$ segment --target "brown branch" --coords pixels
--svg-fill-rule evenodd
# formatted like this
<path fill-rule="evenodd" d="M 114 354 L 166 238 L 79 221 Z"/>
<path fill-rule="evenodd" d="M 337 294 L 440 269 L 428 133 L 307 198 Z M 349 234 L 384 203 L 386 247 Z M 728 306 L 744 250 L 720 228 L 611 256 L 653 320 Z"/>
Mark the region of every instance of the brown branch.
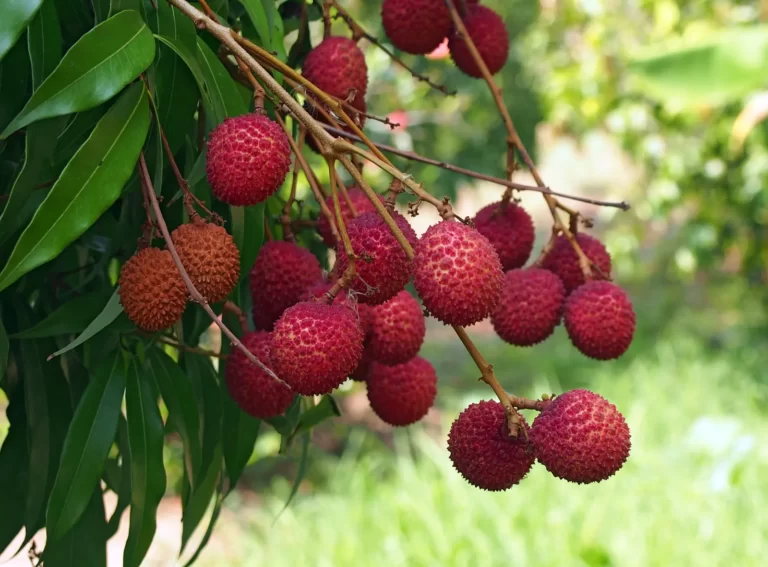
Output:
<path fill-rule="evenodd" d="M 542 411 L 550 405 L 552 400 L 548 398 L 540 400 L 534 400 L 508 395 L 508 398 L 511 404 L 516 408 L 520 410 L 524 409 L 531 410 Z"/>
<path fill-rule="evenodd" d="M 356 275 L 356 257 L 348 234 L 344 217 L 341 209 L 337 186 L 337 176 L 335 168 L 334 159 L 326 159 L 329 172 L 330 186 L 334 207 L 335 218 L 348 262 L 348 265 L 339 279 L 334 283 L 332 287 L 325 295 L 329 302 L 332 303 L 338 293 L 353 281 Z"/>
<path fill-rule="evenodd" d="M 298 174 L 301 167 L 299 155 L 301 154 L 306 134 L 306 129 L 302 126 L 299 127 L 299 137 L 296 148 L 290 193 L 288 198 L 283 208 L 282 215 L 280 220 L 283 227 L 283 239 L 287 241 L 295 242 L 295 238 L 292 229 L 292 219 L 291 214 L 293 205 L 296 199 L 296 194 L 298 179 Z"/>
<path fill-rule="evenodd" d="M 197 347 L 192 347 L 165 337 L 161 335 L 154 338 L 157 342 L 171 346 L 181 351 L 212 357 L 223 359 L 227 359 L 228 355 Z"/>

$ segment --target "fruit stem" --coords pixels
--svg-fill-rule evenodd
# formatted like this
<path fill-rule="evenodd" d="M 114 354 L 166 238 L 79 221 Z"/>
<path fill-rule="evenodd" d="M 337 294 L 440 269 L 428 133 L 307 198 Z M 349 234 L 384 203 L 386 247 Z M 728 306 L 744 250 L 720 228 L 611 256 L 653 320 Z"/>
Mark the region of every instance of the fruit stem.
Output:
<path fill-rule="evenodd" d="M 351 283 L 356 275 L 356 265 L 355 267 L 356 256 L 350 239 L 348 234 L 344 217 L 341 208 L 337 185 L 337 174 L 335 168 L 335 160 L 332 158 L 326 158 L 329 174 L 330 186 L 334 207 L 335 217 L 341 238 L 348 261 L 348 265 L 341 277 L 335 282 L 333 287 L 325 294 L 331 304 L 339 291 Z"/>
<path fill-rule="evenodd" d="M 508 395 L 508 399 L 513 406 L 519 410 L 529 410 L 542 411 L 551 404 L 552 400 L 551 399 L 533 400 L 525 398 Z"/>
<path fill-rule="evenodd" d="M 330 11 L 332 4 L 332 2 L 328 0 L 324 0 L 322 7 L 323 14 L 324 32 L 323 37 L 325 39 L 331 36 L 332 29 L 332 25 Z"/>
<path fill-rule="evenodd" d="M 159 336 L 153 336 L 157 342 L 171 346 L 181 351 L 191 353 L 198 354 L 209 357 L 213 357 L 221 359 L 226 359 L 229 355 L 197 347 L 192 347 L 161 335 Z"/>
<path fill-rule="evenodd" d="M 296 199 L 296 194 L 298 178 L 298 174 L 301 167 L 298 155 L 302 154 L 306 133 L 306 129 L 300 125 L 298 136 L 298 140 L 296 144 L 297 150 L 294 154 L 294 163 L 290 193 L 283 208 L 280 220 L 283 227 L 283 239 L 290 242 L 295 242 L 295 238 L 292 228 L 292 219 L 291 215 L 293 205 Z"/>
<path fill-rule="evenodd" d="M 264 107 L 264 101 L 266 93 L 263 87 L 258 82 L 251 71 L 239 57 L 235 57 L 238 66 L 240 70 L 245 76 L 253 91 L 254 108 L 254 112 L 259 114 L 266 115 L 266 111 Z"/>

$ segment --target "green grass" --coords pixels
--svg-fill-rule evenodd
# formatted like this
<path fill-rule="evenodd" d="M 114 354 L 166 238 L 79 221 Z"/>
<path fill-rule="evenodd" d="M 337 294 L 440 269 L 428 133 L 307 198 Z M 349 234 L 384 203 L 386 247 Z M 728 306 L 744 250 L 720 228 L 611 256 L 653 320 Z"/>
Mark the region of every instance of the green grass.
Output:
<path fill-rule="evenodd" d="M 369 433 L 352 429 L 346 453 L 337 461 L 315 455 L 311 467 L 326 468 L 327 482 L 302 495 L 275 521 L 290 487 L 285 479 L 276 480 L 263 505 L 241 504 L 226 511 L 216 536 L 229 552 L 222 556 L 219 544 L 203 555 L 199 564 L 217 567 L 263 565 L 350 567 L 489 566 L 725 566 L 742 567 L 764 565 L 768 546 L 768 445 L 768 424 L 764 410 L 767 388 L 756 380 L 753 369 L 761 367 L 759 350 L 711 353 L 691 339 L 660 338 L 657 345 L 630 363 L 617 366 L 592 364 L 573 379 L 583 383 L 585 371 L 591 378 L 591 387 L 613 401 L 627 417 L 634 438 L 630 460 L 615 477 L 593 486 L 576 486 L 554 478 L 538 463 L 521 485 L 503 493 L 488 493 L 469 486 L 452 468 L 446 454 L 444 437 L 435 442 L 417 428 L 397 433 L 395 454 L 359 449 L 370 444 Z M 447 400 L 446 430 L 459 408 L 487 393 L 478 389 L 451 402 Z M 529 393 L 559 390 L 559 385 L 546 383 L 538 372 Z"/>

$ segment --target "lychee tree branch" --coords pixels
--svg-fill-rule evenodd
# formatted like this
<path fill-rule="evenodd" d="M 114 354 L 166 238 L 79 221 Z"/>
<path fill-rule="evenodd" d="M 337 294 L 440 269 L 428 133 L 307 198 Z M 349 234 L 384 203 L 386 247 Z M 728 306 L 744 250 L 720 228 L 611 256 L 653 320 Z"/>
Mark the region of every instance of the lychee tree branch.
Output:
<path fill-rule="evenodd" d="M 330 303 L 332 303 L 337 294 L 354 280 L 356 273 L 356 256 L 348 234 L 344 217 L 341 208 L 337 185 L 337 174 L 335 168 L 335 161 L 331 158 L 326 159 L 329 172 L 329 181 L 334 207 L 335 217 L 343 245 L 348 261 L 348 265 L 344 272 L 325 295 Z"/>
<path fill-rule="evenodd" d="M 299 129 L 298 140 L 296 144 L 297 149 L 294 153 L 294 163 L 292 175 L 291 187 L 289 196 L 283 208 L 281 219 L 281 223 L 283 227 L 283 238 L 288 241 L 295 242 L 295 238 L 293 234 L 291 223 L 292 222 L 291 213 L 293 205 L 296 199 L 296 194 L 299 170 L 301 169 L 300 161 L 298 156 L 302 154 L 302 150 L 306 134 L 306 129 L 300 125 Z"/>

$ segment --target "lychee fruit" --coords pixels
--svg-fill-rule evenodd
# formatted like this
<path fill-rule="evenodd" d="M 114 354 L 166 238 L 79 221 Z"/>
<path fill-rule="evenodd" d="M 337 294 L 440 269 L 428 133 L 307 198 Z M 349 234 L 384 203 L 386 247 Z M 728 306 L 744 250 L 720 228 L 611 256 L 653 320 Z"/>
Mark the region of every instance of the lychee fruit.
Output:
<path fill-rule="evenodd" d="M 349 376 L 352 380 L 360 382 L 366 382 L 368 378 L 371 367 L 374 361 L 371 350 L 369 341 L 365 341 L 364 344 L 362 356 L 355 370 Z"/>
<path fill-rule="evenodd" d="M 492 76 L 502 69 L 507 60 L 509 51 L 509 36 L 503 20 L 500 15 L 484 5 L 467 6 L 467 12 L 464 22 L 467 31 Z M 459 69 L 471 77 L 481 78 L 482 74 L 463 38 L 455 30 L 449 37 L 449 48 L 453 60 Z"/>
<path fill-rule="evenodd" d="M 608 360 L 617 358 L 624 354 L 632 342 L 636 324 L 636 316 L 630 299 L 620 287 L 608 281 L 590 281 L 576 289 L 566 300 L 564 308 L 564 323 L 569 336 L 574 346 L 586 356 L 599 360 Z"/>
<path fill-rule="evenodd" d="M 402 364 L 413 358 L 420 351 L 426 332 L 424 316 L 420 305 L 408 291 L 403 290 L 393 298 L 382 304 L 371 308 L 372 320 L 370 341 L 373 357 L 377 362 L 387 365 L 395 365 Z"/>
<path fill-rule="evenodd" d="M 550 270 L 559 276 L 565 287 L 567 295 L 585 282 L 584 274 L 579 263 L 578 257 L 569 240 L 565 236 L 561 235 L 556 238 L 554 246 L 544 258 L 541 267 Z M 583 233 L 577 233 L 576 238 L 577 242 L 586 256 L 598 269 L 592 268 L 593 279 L 603 279 L 610 278 L 611 270 L 611 258 L 605 247 L 598 239 Z"/>
<path fill-rule="evenodd" d="M 364 101 L 368 83 L 367 70 L 364 54 L 355 41 L 349 38 L 337 36 L 333 36 L 325 39 L 309 52 L 303 64 L 303 76 L 312 83 L 326 93 L 341 100 L 350 101 L 351 90 L 355 92 L 354 99 L 350 102 L 354 105 L 358 100 Z"/>
<path fill-rule="evenodd" d="M 474 223 L 477 230 L 490 241 L 499 256 L 504 271 L 522 267 L 528 260 L 532 251 L 535 237 L 535 232 L 533 222 L 529 214 L 520 206 L 511 202 L 507 203 L 499 202 L 487 206 L 481 209 L 474 218 Z"/>
<path fill-rule="evenodd" d="M 443 0 L 384 0 L 381 13 L 384 30 L 387 36 L 396 48 L 411 54 L 428 54 L 438 47 L 451 30 L 451 19 L 450 14 Z"/>
<path fill-rule="evenodd" d="M 352 309 L 357 313 L 359 322 L 364 335 L 367 336 L 371 328 L 371 323 L 372 315 L 370 306 L 358 303 L 353 297 L 349 295 L 346 291 L 342 290 L 335 296 L 333 304 L 345 305 Z M 334 284 L 330 282 L 320 281 L 309 287 L 300 297 L 300 301 L 307 301 L 315 299 L 321 299 L 332 288 Z"/>
<path fill-rule="evenodd" d="M 208 223 L 197 217 L 193 222 L 181 225 L 172 232 L 171 236 L 179 256 L 195 287 L 210 304 L 225 300 L 238 282 L 240 271 L 240 253 L 232 237 L 224 228 L 216 224 Z"/>
<path fill-rule="evenodd" d="M 515 346 L 532 346 L 545 340 L 553 333 L 561 318 L 565 296 L 564 286 L 557 276 L 548 270 L 536 268 L 510 270 L 505 274 L 501 297 L 491 317 L 492 325 L 501 339 Z"/>
<path fill-rule="evenodd" d="M 433 366 L 426 360 L 417 356 L 402 364 L 389 366 L 374 362 L 371 366 L 367 381 L 368 397 L 373 411 L 385 422 L 394 426 L 404 426 L 412 424 L 424 417 L 433 404 L 437 391 L 437 376 Z"/>
<path fill-rule="evenodd" d="M 367 212 L 375 211 L 375 208 L 366 195 L 360 188 L 355 186 L 348 189 L 349 203 L 345 197 L 340 195 L 339 203 L 342 211 L 342 216 L 347 223 L 355 217 L 350 206 L 350 201 L 357 215 Z M 330 247 L 335 247 L 337 243 L 332 233 L 330 222 L 326 216 L 321 214 L 318 220 L 317 229 L 326 244 Z M 333 213 L 334 209 L 333 196 L 329 196 L 326 200 L 326 204 L 329 210 Z M 383 204 L 384 199 L 379 195 L 376 195 Z"/>
<path fill-rule="evenodd" d="M 502 405 L 495 401 L 483 401 L 469 405 L 452 424 L 448 439 L 448 448 L 451 461 L 458 472 L 472 485 L 485 490 L 494 491 L 506 490 L 520 482 L 532 468 L 535 458 L 533 451 L 527 440 L 527 435 L 521 432 L 515 439 L 509 436 L 505 412 Z M 523 427 L 529 432 L 529 426 L 521 416 Z"/>
<path fill-rule="evenodd" d="M 358 299 L 363 304 L 378 305 L 392 298 L 405 287 L 412 275 L 412 263 L 382 218 L 375 212 L 367 212 L 360 215 L 347 224 L 347 231 L 355 254 L 357 258 L 355 264 L 357 275 L 350 288 L 359 294 Z M 415 248 L 418 241 L 416 234 L 405 218 L 396 211 L 390 211 L 395 222 L 411 245 Z M 348 259 L 342 243 L 338 242 L 336 251 L 337 257 L 335 271 L 341 277 L 348 265 Z"/>
<path fill-rule="evenodd" d="M 322 276 L 322 270 L 316 257 L 310 252 L 294 243 L 282 241 L 269 241 L 263 245 L 250 272 L 250 284 L 253 318 L 256 329 L 271 330 L 274 323 L 287 308 L 297 303 L 306 289 L 318 281 Z"/>
<path fill-rule="evenodd" d="M 459 222 L 443 221 L 428 228 L 419 241 L 413 262 L 414 286 L 430 314 L 444 323 L 457 326 L 471 325 L 485 319 L 495 309 L 501 293 L 503 273 L 499 258 L 491 243 L 475 229 Z"/>
<path fill-rule="evenodd" d="M 285 131 L 275 122 L 263 115 L 253 113 L 226 119 L 211 132 L 208 142 L 206 168 L 207 178 L 215 197 L 229 205 L 238 206 L 254 205 L 264 201 L 280 188 L 290 168 L 291 162 L 291 148 Z"/>
<path fill-rule="evenodd" d="M 529 435 L 538 459 L 550 473 L 559 478 L 582 484 L 602 481 L 613 475 L 623 466 L 629 455 L 631 443 L 629 429 L 624 418 L 614 405 L 596 393 L 579 388 L 557 396 L 535 419 Z"/>
<path fill-rule="evenodd" d="M 269 376 L 260 368 L 249 360 L 240 349 L 234 349 L 227 360 L 225 375 L 227 387 L 231 397 L 242 410 L 252 416 L 259 419 L 268 419 L 284 413 L 290 406 L 295 396 L 294 392 L 286 385 Z M 263 331 L 256 331 L 245 335 L 241 340 L 242 344 L 267 367 L 271 369 L 270 354 L 271 334 Z"/>
<path fill-rule="evenodd" d="M 310 301 L 297 304 L 287 309 L 275 324 L 271 344 L 271 360 L 277 374 L 295 391 L 303 395 L 319 395 L 329 393 L 343 382 L 356 368 L 362 356 L 364 336 L 355 312 L 343 305 L 329 305 L 323 302 Z"/>
<path fill-rule="evenodd" d="M 118 294 L 123 308 L 130 320 L 143 330 L 149 332 L 157 332 L 174 324 L 182 315 L 186 307 L 188 291 L 169 251 L 151 247 L 140 250 L 123 265 L 120 272 Z"/>

